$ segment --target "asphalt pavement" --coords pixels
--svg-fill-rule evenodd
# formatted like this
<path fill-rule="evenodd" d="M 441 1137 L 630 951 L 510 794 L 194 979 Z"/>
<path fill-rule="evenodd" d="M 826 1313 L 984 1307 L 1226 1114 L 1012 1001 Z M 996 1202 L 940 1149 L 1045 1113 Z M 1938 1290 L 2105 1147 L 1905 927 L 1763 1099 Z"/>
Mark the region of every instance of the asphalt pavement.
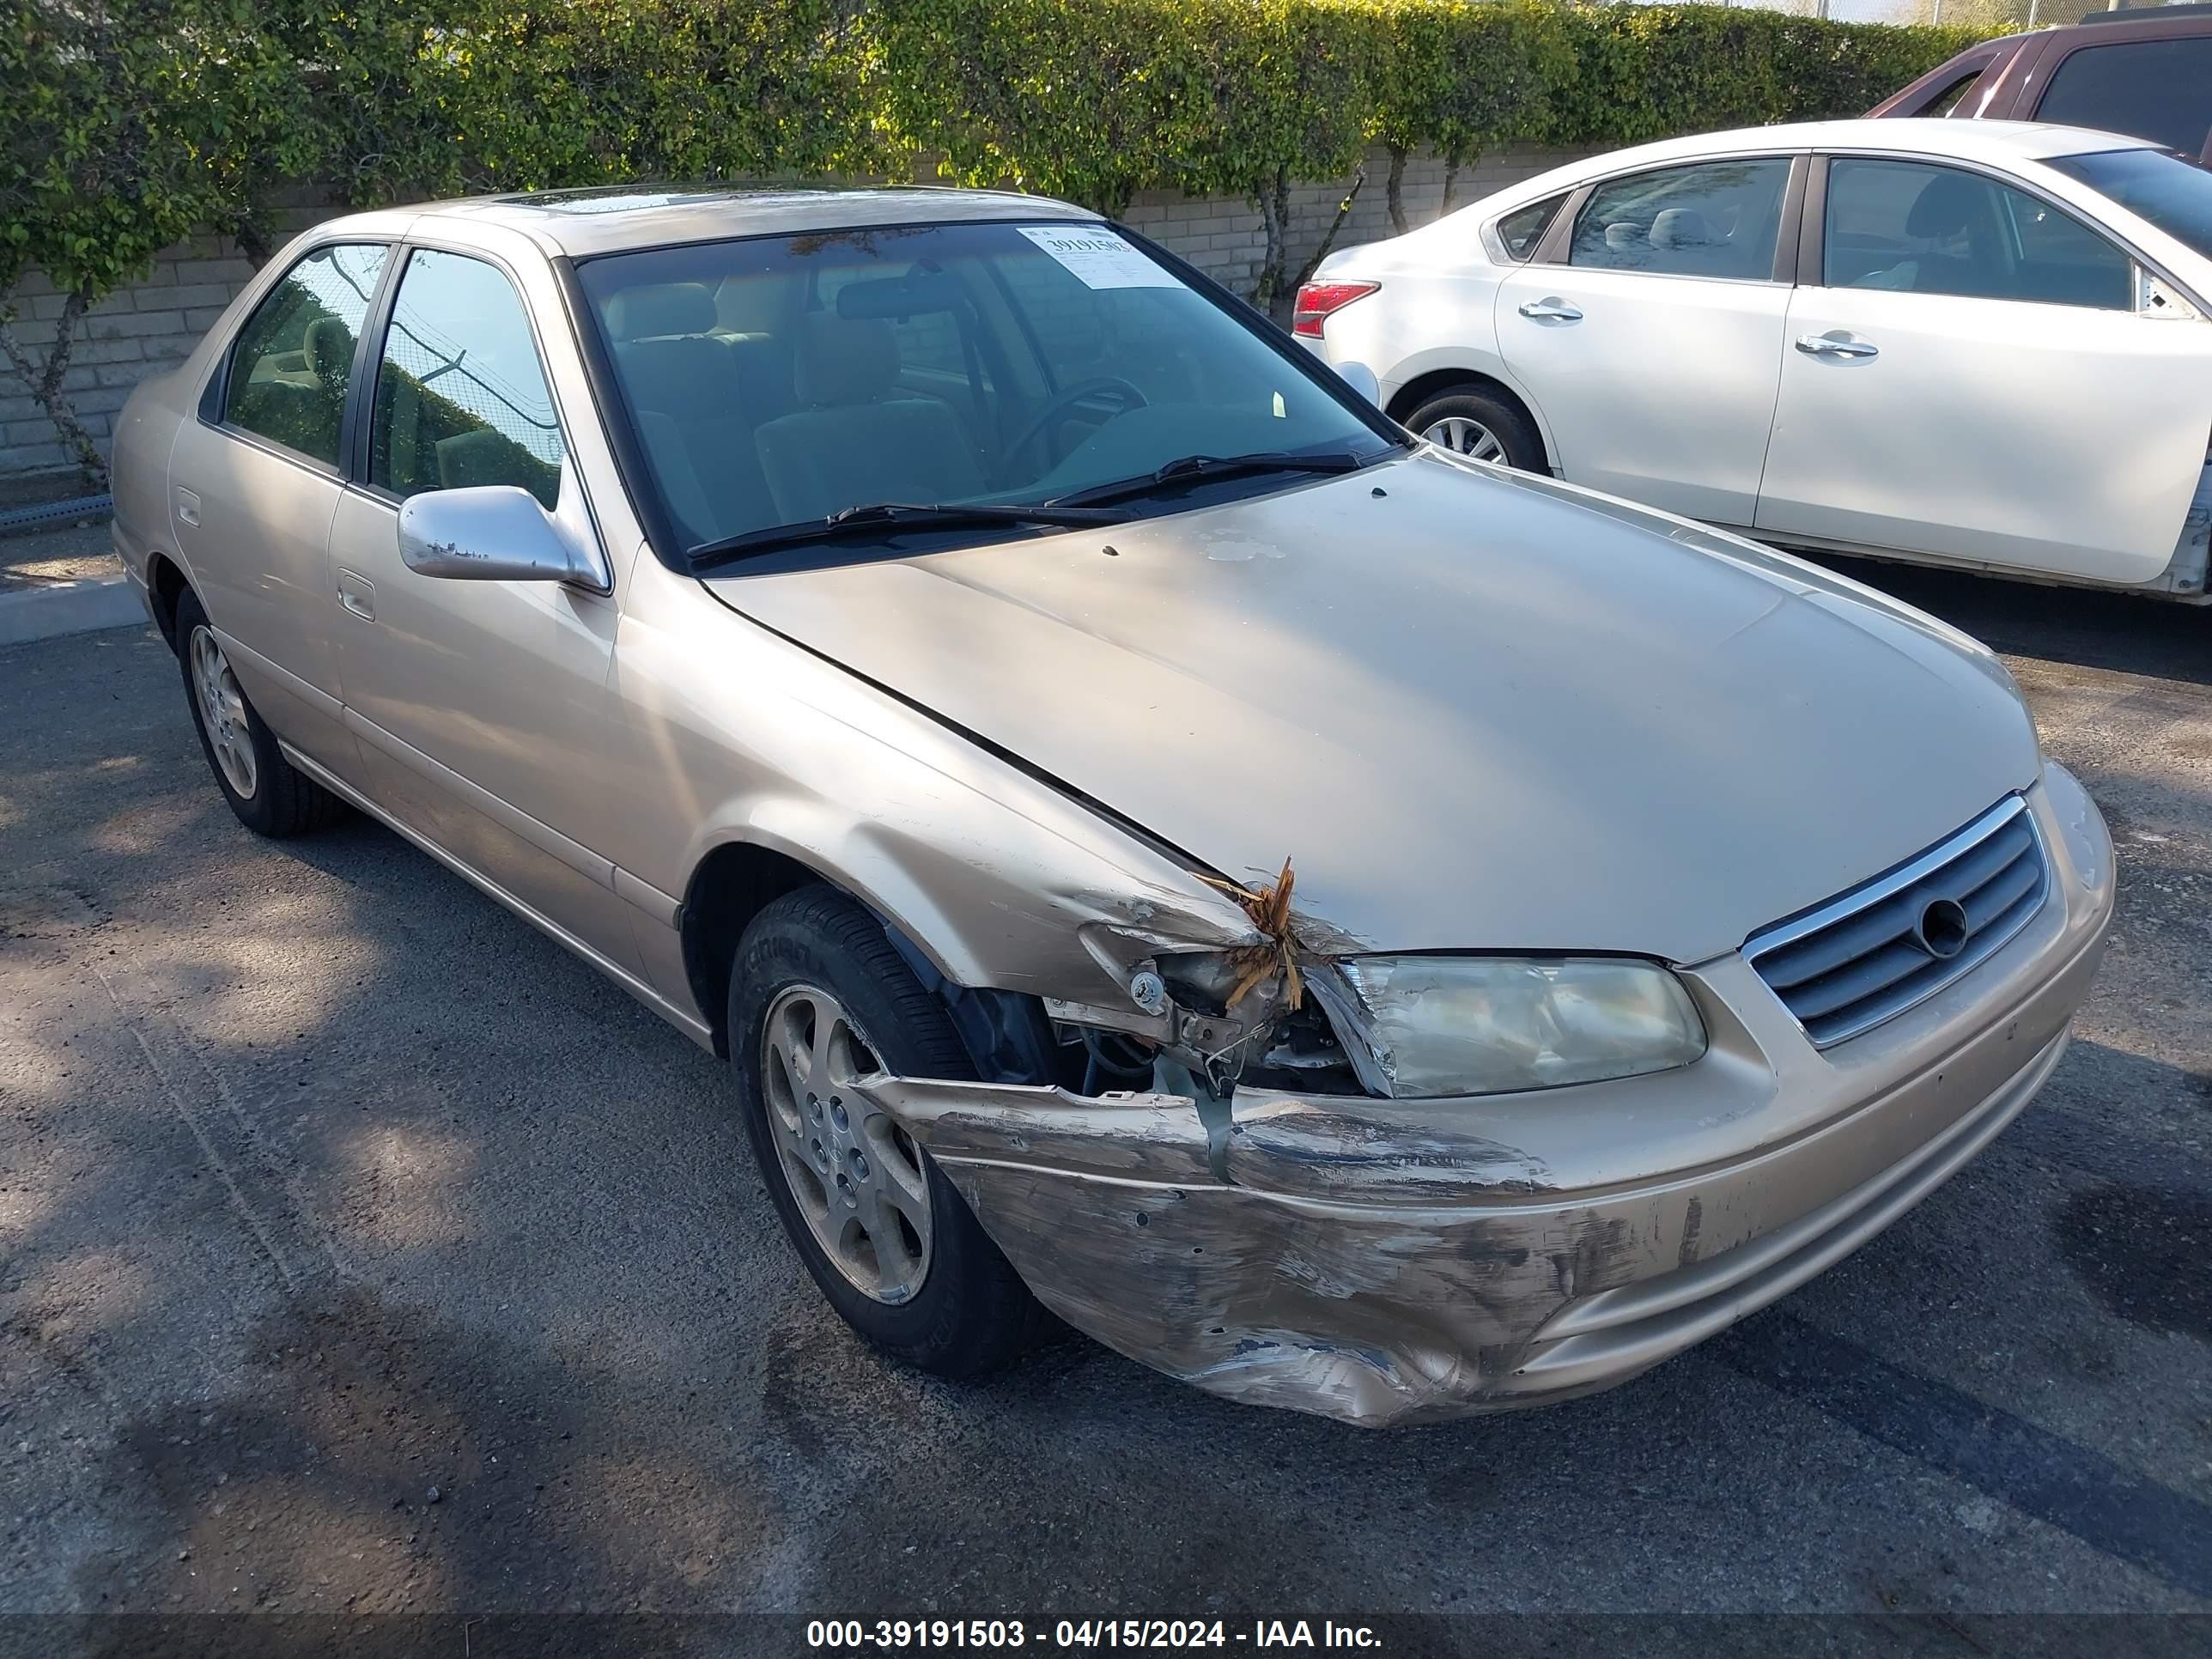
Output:
<path fill-rule="evenodd" d="M 1021 1619 L 1039 1647 L 1066 1618 L 1222 1619 L 1231 1647 L 1255 1645 L 1262 1620 L 1371 1619 L 1398 1650 L 1485 1632 L 1678 1653 L 1773 1650 L 1815 1629 L 1687 1615 L 1814 1614 L 1869 1651 L 1996 1653 L 2062 1630 L 2068 1651 L 2203 1651 L 2212 1623 L 2146 1616 L 2212 1611 L 2212 612 L 1928 573 L 1852 568 L 1991 641 L 2034 703 L 2046 750 L 2081 775 L 2112 824 L 2122 873 L 2113 945 L 2070 1053 L 2038 1103 L 1961 1175 L 1848 1261 L 1724 1335 L 1613 1393 L 1549 1409 L 1384 1434 L 1216 1401 L 1069 1334 L 987 1384 L 955 1387 L 887 1365 L 836 1322 L 802 1275 L 757 1181 L 723 1068 L 538 934 L 389 833 L 366 822 L 279 846 L 237 827 L 206 775 L 171 655 L 146 629 L 112 630 L 0 649 L 0 1650 L 155 1652 L 184 1628 L 334 1651 L 338 1631 L 408 1630 L 440 1654 L 517 1652 L 525 1627 L 588 1633 L 593 1650 L 805 1651 L 805 1619 Z M 252 1612 L 275 1620 L 179 1625 L 121 1617 Z M 1498 1616 L 1620 1615 L 1597 1626 Z"/>

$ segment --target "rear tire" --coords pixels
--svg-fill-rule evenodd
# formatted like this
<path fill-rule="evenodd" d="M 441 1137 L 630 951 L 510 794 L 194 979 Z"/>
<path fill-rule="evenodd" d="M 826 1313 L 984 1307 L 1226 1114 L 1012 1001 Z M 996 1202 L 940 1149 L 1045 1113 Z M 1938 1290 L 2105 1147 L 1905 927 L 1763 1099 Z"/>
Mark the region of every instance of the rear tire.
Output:
<path fill-rule="evenodd" d="M 727 1024 L 740 1108 L 759 1170 L 792 1244 L 827 1301 L 855 1331 L 896 1359 L 947 1377 L 975 1376 L 1006 1366 L 1031 1343 L 1042 1310 L 951 1183 L 903 1131 L 840 1086 L 877 1068 L 903 1076 L 973 1080 L 975 1071 L 940 1001 L 921 985 L 872 912 L 835 889 L 816 884 L 783 896 L 763 908 L 741 939 L 731 976 Z"/>
<path fill-rule="evenodd" d="M 1457 453 L 1516 469 L 1540 472 L 1549 471 L 1540 436 L 1526 414 L 1502 396 L 1474 384 L 1462 384 L 1425 399 L 1404 423 L 1413 432 Z"/>
<path fill-rule="evenodd" d="M 270 838 L 285 838 L 326 827 L 345 816 L 345 803 L 293 767 L 283 757 L 275 736 L 245 696 L 196 593 L 186 587 L 177 601 L 174 635 L 187 702 L 212 775 L 235 817 L 248 829 Z"/>

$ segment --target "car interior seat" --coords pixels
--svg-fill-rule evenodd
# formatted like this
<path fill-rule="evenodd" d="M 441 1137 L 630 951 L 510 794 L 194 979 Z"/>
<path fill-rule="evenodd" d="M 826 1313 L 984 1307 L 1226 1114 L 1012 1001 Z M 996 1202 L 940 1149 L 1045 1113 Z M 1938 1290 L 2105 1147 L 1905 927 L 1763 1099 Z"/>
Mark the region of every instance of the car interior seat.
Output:
<path fill-rule="evenodd" d="M 848 507 L 885 501 L 930 503 L 976 495 L 988 488 L 983 469 L 954 410 L 946 401 L 900 392 L 901 356 L 892 325 L 879 318 L 848 318 L 825 310 L 801 316 L 793 344 L 795 412 L 763 423 L 755 435 L 759 459 L 779 520 L 791 522 L 824 517 Z"/>
<path fill-rule="evenodd" d="M 1930 248 L 1862 281 L 1862 286 L 1959 295 L 2004 292 L 2001 278 L 1982 268 L 1982 254 L 1995 252 L 1996 243 L 1989 203 L 1990 187 L 1966 175 L 1942 170 L 1922 186 L 1907 213 L 1905 228 L 1907 237 L 1930 243 L 1950 243 L 1966 237 L 1971 253 L 1963 255 Z"/>
<path fill-rule="evenodd" d="M 773 359 L 744 357 L 720 331 L 715 293 L 702 283 L 664 283 L 628 289 L 614 295 L 606 310 L 616 368 L 637 416 L 641 438 L 686 545 L 775 521 L 754 444 L 754 427 L 765 411 L 788 406 L 788 390 L 778 383 Z"/>

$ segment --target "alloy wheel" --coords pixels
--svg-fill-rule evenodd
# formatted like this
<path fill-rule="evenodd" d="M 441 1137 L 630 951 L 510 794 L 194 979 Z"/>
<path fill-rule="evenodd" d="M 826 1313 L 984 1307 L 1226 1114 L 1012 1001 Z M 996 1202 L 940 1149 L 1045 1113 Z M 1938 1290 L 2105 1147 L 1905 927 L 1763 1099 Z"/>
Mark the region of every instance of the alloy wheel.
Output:
<path fill-rule="evenodd" d="M 208 739 L 222 775 L 240 799 L 251 800 L 258 783 L 258 766 L 243 694 L 213 630 L 204 625 L 193 629 L 188 647 L 193 690 Z"/>
<path fill-rule="evenodd" d="M 801 984 L 781 991 L 768 1010 L 763 1048 L 763 1091 L 781 1174 L 817 1243 L 844 1278 L 866 1296 L 886 1304 L 904 1304 L 920 1291 L 929 1271 L 932 1233 L 928 1183 L 918 1148 L 904 1129 L 852 1091 L 854 1081 L 882 1069 L 869 1042 L 836 998 L 817 988 Z"/>
<path fill-rule="evenodd" d="M 1504 447 L 1492 431 L 1480 422 L 1465 416 L 1450 416 L 1431 424 L 1421 435 L 1432 443 L 1476 459 L 1503 464 L 1507 460 Z"/>

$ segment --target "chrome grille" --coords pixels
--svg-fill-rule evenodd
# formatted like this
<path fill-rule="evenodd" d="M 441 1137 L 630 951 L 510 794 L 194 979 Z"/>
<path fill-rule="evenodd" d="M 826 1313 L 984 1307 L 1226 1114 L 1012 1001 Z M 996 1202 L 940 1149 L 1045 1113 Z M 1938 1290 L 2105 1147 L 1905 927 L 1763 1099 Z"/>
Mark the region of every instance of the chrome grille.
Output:
<path fill-rule="evenodd" d="M 1998 950 L 2033 917 L 2049 892 L 2048 862 L 2033 817 L 2022 799 L 2014 795 L 1939 846 L 1806 915 L 1771 927 L 1746 941 L 1744 957 L 1801 1024 L 1816 1047 L 1826 1048 L 1869 1030 L 1939 991 Z"/>

